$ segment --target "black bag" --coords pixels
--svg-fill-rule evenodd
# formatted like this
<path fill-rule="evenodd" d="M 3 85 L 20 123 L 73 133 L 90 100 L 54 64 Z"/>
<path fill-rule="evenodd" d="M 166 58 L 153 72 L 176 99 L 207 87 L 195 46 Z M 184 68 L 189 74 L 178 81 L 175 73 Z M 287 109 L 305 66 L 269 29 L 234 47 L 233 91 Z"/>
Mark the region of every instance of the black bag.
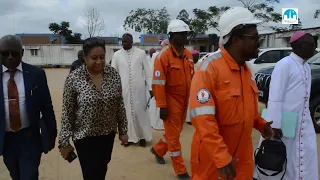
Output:
<path fill-rule="evenodd" d="M 255 164 L 258 171 L 257 174 L 260 173 L 266 176 L 275 176 L 279 174 L 284 171 L 284 172 L 281 179 L 282 180 L 285 174 L 286 170 L 287 162 L 287 158 L 286 147 L 284 143 L 280 140 L 266 140 L 262 141 L 260 148 L 258 148 L 255 152 Z M 262 169 L 268 170 L 270 171 L 274 171 L 275 173 L 269 175 L 265 173 Z"/>

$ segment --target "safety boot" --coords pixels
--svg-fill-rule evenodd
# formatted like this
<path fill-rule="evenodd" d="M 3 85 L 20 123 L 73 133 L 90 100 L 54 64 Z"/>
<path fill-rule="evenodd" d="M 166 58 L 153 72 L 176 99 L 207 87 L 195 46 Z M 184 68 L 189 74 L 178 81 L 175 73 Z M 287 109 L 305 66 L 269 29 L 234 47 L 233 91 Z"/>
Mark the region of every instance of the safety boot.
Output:
<path fill-rule="evenodd" d="M 157 163 L 160 164 L 165 164 L 165 162 L 164 158 L 159 156 L 156 152 L 153 147 L 150 149 L 151 152 L 155 157 Z"/>
<path fill-rule="evenodd" d="M 181 180 L 190 180 L 190 177 L 188 173 L 183 174 L 177 175 L 178 179 Z"/>

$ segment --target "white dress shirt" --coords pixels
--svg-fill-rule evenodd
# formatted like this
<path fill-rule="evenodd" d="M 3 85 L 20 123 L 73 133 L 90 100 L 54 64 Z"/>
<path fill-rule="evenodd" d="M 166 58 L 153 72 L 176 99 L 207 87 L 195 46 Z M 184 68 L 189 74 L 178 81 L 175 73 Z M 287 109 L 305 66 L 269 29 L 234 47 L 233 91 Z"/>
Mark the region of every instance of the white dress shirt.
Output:
<path fill-rule="evenodd" d="M 17 70 L 14 76 L 14 79 L 18 90 L 19 96 L 20 120 L 21 118 L 21 129 L 23 129 L 29 126 L 29 123 L 27 115 L 26 102 L 25 89 L 23 73 L 22 64 L 20 63 L 17 68 Z M 10 73 L 8 72 L 8 68 L 2 65 L 3 73 L 2 79 L 3 81 L 3 93 L 4 97 L 5 115 L 5 130 L 8 131 L 13 131 L 10 127 L 9 111 L 8 94 L 8 81 L 10 77 Z"/>

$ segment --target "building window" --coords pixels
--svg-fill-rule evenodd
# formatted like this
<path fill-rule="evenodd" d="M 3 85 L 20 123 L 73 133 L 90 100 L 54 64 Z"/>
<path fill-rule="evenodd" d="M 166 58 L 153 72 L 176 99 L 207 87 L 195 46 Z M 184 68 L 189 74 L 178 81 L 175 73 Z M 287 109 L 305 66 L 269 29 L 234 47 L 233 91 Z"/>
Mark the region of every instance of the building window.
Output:
<path fill-rule="evenodd" d="M 34 56 L 38 56 L 38 49 L 31 49 L 31 55 Z"/>

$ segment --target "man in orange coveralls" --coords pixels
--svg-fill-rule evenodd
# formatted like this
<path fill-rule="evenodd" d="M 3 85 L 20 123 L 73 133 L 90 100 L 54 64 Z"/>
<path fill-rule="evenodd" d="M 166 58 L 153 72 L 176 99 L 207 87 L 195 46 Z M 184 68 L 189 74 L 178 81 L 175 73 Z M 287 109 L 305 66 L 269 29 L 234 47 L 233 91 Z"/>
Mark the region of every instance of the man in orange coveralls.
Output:
<path fill-rule="evenodd" d="M 189 27 L 185 22 L 176 19 L 170 22 L 168 26 L 168 30 L 170 45 L 163 48 L 156 58 L 154 65 L 154 72 L 152 86 L 156 102 L 156 106 L 160 108 L 160 118 L 163 120 L 165 132 L 161 140 L 151 148 L 151 151 L 155 156 L 157 163 L 164 164 L 165 162 L 163 158 L 165 154 L 169 151 L 169 154 L 172 160 L 173 167 L 179 179 L 189 180 L 190 176 L 187 172 L 181 152 L 180 135 L 185 121 L 188 108 L 188 104 L 191 81 L 194 71 L 194 66 L 191 52 L 183 47 L 188 42 L 187 40 L 188 32 L 190 31 Z"/>
<path fill-rule="evenodd" d="M 258 56 L 259 38 L 258 32 L 256 26 L 260 21 L 254 19 L 254 15 L 246 8 L 236 7 L 228 10 L 222 15 L 219 21 L 219 28 L 221 36 L 226 43 L 219 53 L 219 51 L 210 56 L 199 65 L 192 81 L 190 96 L 190 115 L 194 126 L 196 130 L 194 134 L 192 145 L 191 160 L 192 180 L 212 180 L 221 179 L 252 180 L 254 167 L 252 141 L 251 137 L 252 129 L 255 128 L 261 132 L 266 138 L 270 138 L 274 134 L 270 125 L 273 122 L 267 122 L 259 116 L 257 108 L 258 104 L 258 91 L 255 83 L 251 78 L 251 73 L 245 62 Z"/>

